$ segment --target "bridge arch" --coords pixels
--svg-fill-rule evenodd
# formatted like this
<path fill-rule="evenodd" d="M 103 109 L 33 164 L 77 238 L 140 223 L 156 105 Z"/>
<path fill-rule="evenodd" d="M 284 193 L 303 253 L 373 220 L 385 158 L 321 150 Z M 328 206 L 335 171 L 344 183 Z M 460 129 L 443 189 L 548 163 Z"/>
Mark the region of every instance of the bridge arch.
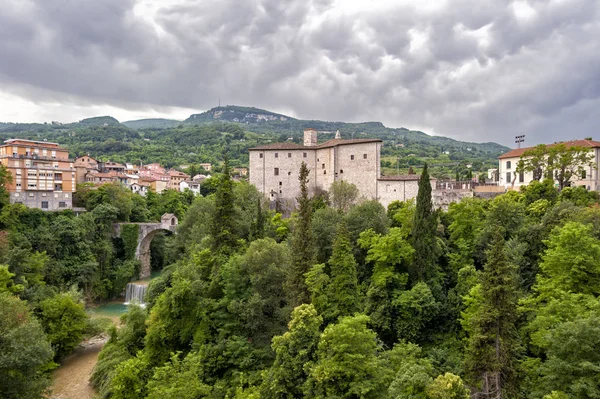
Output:
<path fill-rule="evenodd" d="M 130 225 L 133 224 L 138 226 L 138 240 L 135 252 L 135 259 L 139 260 L 141 265 L 140 270 L 140 279 L 145 278 L 150 276 L 151 269 L 150 246 L 153 239 L 160 231 L 167 231 L 175 233 L 178 224 L 178 220 L 176 216 L 172 214 L 164 214 L 161 218 L 161 223 L 120 223 L 115 226 L 114 236 L 120 237 L 121 233 L 121 226 L 126 224 Z"/>

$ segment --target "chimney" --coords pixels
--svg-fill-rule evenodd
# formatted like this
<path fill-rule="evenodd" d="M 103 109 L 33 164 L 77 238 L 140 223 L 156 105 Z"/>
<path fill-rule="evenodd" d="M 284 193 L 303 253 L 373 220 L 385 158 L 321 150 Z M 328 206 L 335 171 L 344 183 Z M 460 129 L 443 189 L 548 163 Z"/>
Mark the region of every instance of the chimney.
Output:
<path fill-rule="evenodd" d="M 335 135 L 335 139 L 341 139 L 341 135 L 339 130 L 337 130 Z"/>
<path fill-rule="evenodd" d="M 310 128 L 304 130 L 304 146 L 316 146 L 317 144 L 317 130 Z"/>

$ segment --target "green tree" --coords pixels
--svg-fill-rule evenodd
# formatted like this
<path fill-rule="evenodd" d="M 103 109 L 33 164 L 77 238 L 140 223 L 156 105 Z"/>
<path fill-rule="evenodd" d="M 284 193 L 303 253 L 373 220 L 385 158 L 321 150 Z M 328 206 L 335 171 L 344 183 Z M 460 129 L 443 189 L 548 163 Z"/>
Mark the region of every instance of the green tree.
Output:
<path fill-rule="evenodd" d="M 49 340 L 55 352 L 55 358 L 59 360 L 70 353 L 81 341 L 87 325 L 87 317 L 83 304 L 76 300 L 71 293 L 60 293 L 53 297 L 42 301 L 40 305 L 39 317 Z"/>
<path fill-rule="evenodd" d="M 516 370 L 519 341 L 516 329 L 518 292 L 518 288 L 516 267 L 507 261 L 505 250 L 505 244 L 502 232 L 496 229 L 487 256 L 488 261 L 485 265 L 480 284 L 473 289 L 467 302 L 467 309 L 463 314 L 463 326 L 469 335 L 465 362 L 472 382 L 477 385 L 480 392 L 484 395 L 494 395 L 494 397 L 516 397 L 517 389 Z"/>
<path fill-rule="evenodd" d="M 53 353 L 50 345 L 39 323 L 30 313 L 25 302 L 7 293 L 0 293 L 0 397 L 8 399 L 33 399 L 46 397 L 42 394 L 49 382 L 45 373 L 52 359 Z"/>
<path fill-rule="evenodd" d="M 440 375 L 426 388 L 427 398 L 430 399 L 470 399 L 470 392 L 464 385 L 462 379 L 458 376 L 451 373 L 445 373 L 444 375 Z"/>
<path fill-rule="evenodd" d="M 343 180 L 336 180 L 330 187 L 329 191 L 331 202 L 333 208 L 345 213 L 355 204 L 358 198 L 360 193 L 356 185 L 347 182 Z"/>
<path fill-rule="evenodd" d="M 310 368 L 309 387 L 308 396 L 318 398 L 384 398 L 386 393 L 385 380 L 385 374 L 378 347 L 377 334 L 366 326 L 369 320 L 367 315 L 357 315 L 352 317 L 342 317 L 337 324 L 332 324 L 327 327 L 322 335 L 318 346 L 316 363 Z"/>
<path fill-rule="evenodd" d="M 423 171 L 419 180 L 419 184 L 413 228 L 411 233 L 412 239 L 412 245 L 415 250 L 415 256 L 411 268 L 410 273 L 415 282 L 420 281 L 428 281 L 436 276 L 438 252 L 436 235 L 437 223 L 437 216 L 433 209 L 433 206 L 431 194 L 432 190 L 427 164 L 425 164 Z"/>
<path fill-rule="evenodd" d="M 9 204 L 9 196 L 8 192 L 6 188 L 7 183 L 12 183 L 12 175 L 10 171 L 4 165 L 0 165 L 0 209 Z"/>
<path fill-rule="evenodd" d="M 302 397 L 310 367 L 314 361 L 320 334 L 321 319 L 313 305 L 303 304 L 293 310 L 287 333 L 274 337 L 272 347 L 276 357 L 271 368 L 267 371 L 262 388 L 262 394 L 266 398 L 295 398 Z"/>
<path fill-rule="evenodd" d="M 236 245 L 236 238 L 234 234 L 234 207 L 233 182 L 229 173 L 229 168 L 227 158 L 224 164 L 224 172 L 220 177 L 219 184 L 215 196 L 215 213 L 212 221 L 212 225 L 214 244 L 214 249 L 226 253 L 231 253 Z"/>
<path fill-rule="evenodd" d="M 314 260 L 314 249 L 311 225 L 312 217 L 312 209 L 311 202 L 308 191 L 308 182 L 309 170 L 306 164 L 302 162 L 300 170 L 299 177 L 301 195 L 297 198 L 298 204 L 298 215 L 290 241 L 292 256 L 292 265 L 287 280 L 287 289 L 289 297 L 289 303 L 293 306 L 297 306 L 308 301 L 308 290 L 304 280 L 304 276 L 309 270 Z"/>
<path fill-rule="evenodd" d="M 190 399 L 198 399 L 210 397 L 211 391 L 211 387 L 203 383 L 201 379 L 203 372 L 202 358 L 196 352 L 190 352 L 182 361 L 177 354 L 173 354 L 170 361 L 163 366 L 156 368 L 152 377 L 148 383 L 148 399 L 163 399 L 167 398 Z"/>

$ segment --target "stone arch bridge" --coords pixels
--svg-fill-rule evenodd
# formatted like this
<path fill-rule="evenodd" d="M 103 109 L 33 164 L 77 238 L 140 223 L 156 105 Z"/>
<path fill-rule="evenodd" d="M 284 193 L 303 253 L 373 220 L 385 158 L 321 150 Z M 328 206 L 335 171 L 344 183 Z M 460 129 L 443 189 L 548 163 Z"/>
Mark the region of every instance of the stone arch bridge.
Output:
<path fill-rule="evenodd" d="M 141 265 L 140 270 L 140 279 L 142 279 L 150 276 L 151 271 L 150 252 L 150 245 L 154 237 L 161 231 L 167 231 L 175 233 L 178 222 L 177 217 L 173 214 L 167 214 L 162 215 L 160 223 L 118 223 L 113 225 L 113 237 L 121 237 L 122 227 L 124 225 L 138 225 L 138 239 L 135 254 L 135 259 L 139 261 Z"/>

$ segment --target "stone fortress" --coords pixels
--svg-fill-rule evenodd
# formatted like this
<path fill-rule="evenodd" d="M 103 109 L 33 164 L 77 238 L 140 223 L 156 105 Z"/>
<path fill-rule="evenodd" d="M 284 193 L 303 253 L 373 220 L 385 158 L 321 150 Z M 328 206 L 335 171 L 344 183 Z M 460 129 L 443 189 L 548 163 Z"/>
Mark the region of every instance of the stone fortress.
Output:
<path fill-rule="evenodd" d="M 334 139 L 318 144 L 318 131 L 308 128 L 304 132 L 304 141 L 302 145 L 289 142 L 277 143 L 255 147 L 249 150 L 249 181 L 274 204 L 278 203 L 286 210 L 296 205 L 296 198 L 300 196 L 299 173 L 302 161 L 306 163 L 309 170 L 309 190 L 311 194 L 329 190 L 333 182 L 341 180 L 354 184 L 359 190 L 361 197 L 368 200 L 378 200 L 385 208 L 394 200 L 404 201 L 417 197 L 419 175 L 380 176 L 380 154 L 382 139 L 342 139 L 338 130 Z M 435 188 L 435 180 L 431 179 L 432 187 Z"/>

